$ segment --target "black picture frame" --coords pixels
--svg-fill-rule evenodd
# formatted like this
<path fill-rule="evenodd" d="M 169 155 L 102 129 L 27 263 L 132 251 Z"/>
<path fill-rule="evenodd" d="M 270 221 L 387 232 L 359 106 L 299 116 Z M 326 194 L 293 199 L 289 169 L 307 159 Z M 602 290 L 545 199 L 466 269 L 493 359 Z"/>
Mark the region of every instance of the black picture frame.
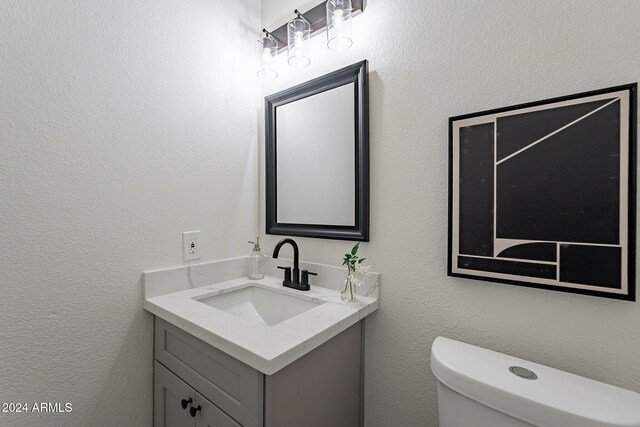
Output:
<path fill-rule="evenodd" d="M 636 298 L 635 267 L 636 223 L 637 107 L 637 83 L 560 97 L 449 118 L 449 211 L 447 272 L 449 276 L 632 301 Z"/>
<path fill-rule="evenodd" d="M 265 97 L 265 137 L 266 211 L 266 234 L 282 235 L 356 241 L 369 241 L 369 121 L 368 98 L 368 61 L 365 60 L 274 94 Z M 279 222 L 277 216 L 277 117 L 276 110 L 280 106 L 336 88 L 354 82 L 355 130 L 355 199 L 354 226 L 323 224 L 296 224 Z"/>

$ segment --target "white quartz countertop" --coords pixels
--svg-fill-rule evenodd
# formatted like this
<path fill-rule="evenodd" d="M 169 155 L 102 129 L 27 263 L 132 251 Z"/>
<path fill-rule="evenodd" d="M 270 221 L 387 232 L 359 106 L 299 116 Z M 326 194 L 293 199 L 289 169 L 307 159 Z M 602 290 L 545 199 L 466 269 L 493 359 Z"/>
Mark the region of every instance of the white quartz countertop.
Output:
<path fill-rule="evenodd" d="M 338 291 L 311 285 L 311 290 L 303 292 L 282 287 L 282 278 L 267 276 L 261 280 L 251 280 L 245 277 L 225 281 L 213 284 L 145 298 L 144 308 L 148 311 L 265 374 L 271 375 L 314 349 L 378 309 L 379 303 L 377 298 L 359 296 L 355 302 L 343 302 Z M 278 292 L 315 299 L 324 302 L 316 307 L 272 326 L 251 323 L 235 316 L 201 303 L 197 299 L 231 291 L 243 286 L 248 283 L 261 287 L 277 289 Z"/>

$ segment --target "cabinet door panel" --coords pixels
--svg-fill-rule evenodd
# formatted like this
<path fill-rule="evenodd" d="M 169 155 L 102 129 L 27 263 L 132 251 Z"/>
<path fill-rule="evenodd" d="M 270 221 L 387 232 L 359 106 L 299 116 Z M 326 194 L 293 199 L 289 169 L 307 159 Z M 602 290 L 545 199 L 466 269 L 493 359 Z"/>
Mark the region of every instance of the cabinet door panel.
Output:
<path fill-rule="evenodd" d="M 212 403 L 199 394 L 197 394 L 196 400 L 197 404 L 196 407 L 200 405 L 201 409 L 197 414 L 196 419 L 196 427 L 242 427 L 231 418 Z"/>
<path fill-rule="evenodd" d="M 155 358 L 186 382 L 210 401 L 243 425 L 249 427 L 263 426 L 263 374 L 160 318 L 156 317 L 155 324 Z"/>
<path fill-rule="evenodd" d="M 274 374 L 265 378 L 265 427 L 356 427 L 364 424 L 361 415 L 363 386 L 361 381 L 362 375 L 362 322 L 359 322 Z"/>
<path fill-rule="evenodd" d="M 194 390 L 159 363 L 155 361 L 154 368 L 154 427 L 195 427 L 195 420 L 189 413 L 189 404 L 186 409 L 182 409 L 182 399 L 188 400 L 192 398 L 192 403 L 196 401 L 196 394 Z"/>

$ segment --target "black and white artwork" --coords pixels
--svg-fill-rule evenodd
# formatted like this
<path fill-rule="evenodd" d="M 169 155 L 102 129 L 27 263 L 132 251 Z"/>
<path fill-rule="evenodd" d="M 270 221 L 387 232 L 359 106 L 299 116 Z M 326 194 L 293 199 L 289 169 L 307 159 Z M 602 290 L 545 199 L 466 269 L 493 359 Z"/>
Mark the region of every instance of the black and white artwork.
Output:
<path fill-rule="evenodd" d="M 450 118 L 449 246 L 448 275 L 635 301 L 635 257 L 636 99 L 637 83 L 533 103 Z"/>

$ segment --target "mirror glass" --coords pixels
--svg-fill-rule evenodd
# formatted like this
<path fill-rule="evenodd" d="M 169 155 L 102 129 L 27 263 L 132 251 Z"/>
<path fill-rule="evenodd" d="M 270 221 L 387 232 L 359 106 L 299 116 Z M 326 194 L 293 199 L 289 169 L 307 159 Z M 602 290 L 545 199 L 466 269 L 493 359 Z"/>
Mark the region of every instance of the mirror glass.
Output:
<path fill-rule="evenodd" d="M 355 136 L 354 83 L 350 83 L 276 108 L 277 168 L 277 218 L 279 222 L 294 224 L 311 224 L 355 226 Z"/>
<path fill-rule="evenodd" d="M 361 62 L 266 97 L 265 101 L 266 137 L 265 141 L 266 157 L 266 233 L 282 235 L 350 240 L 368 241 L 369 221 L 369 163 L 368 92 L 367 60 Z"/>

